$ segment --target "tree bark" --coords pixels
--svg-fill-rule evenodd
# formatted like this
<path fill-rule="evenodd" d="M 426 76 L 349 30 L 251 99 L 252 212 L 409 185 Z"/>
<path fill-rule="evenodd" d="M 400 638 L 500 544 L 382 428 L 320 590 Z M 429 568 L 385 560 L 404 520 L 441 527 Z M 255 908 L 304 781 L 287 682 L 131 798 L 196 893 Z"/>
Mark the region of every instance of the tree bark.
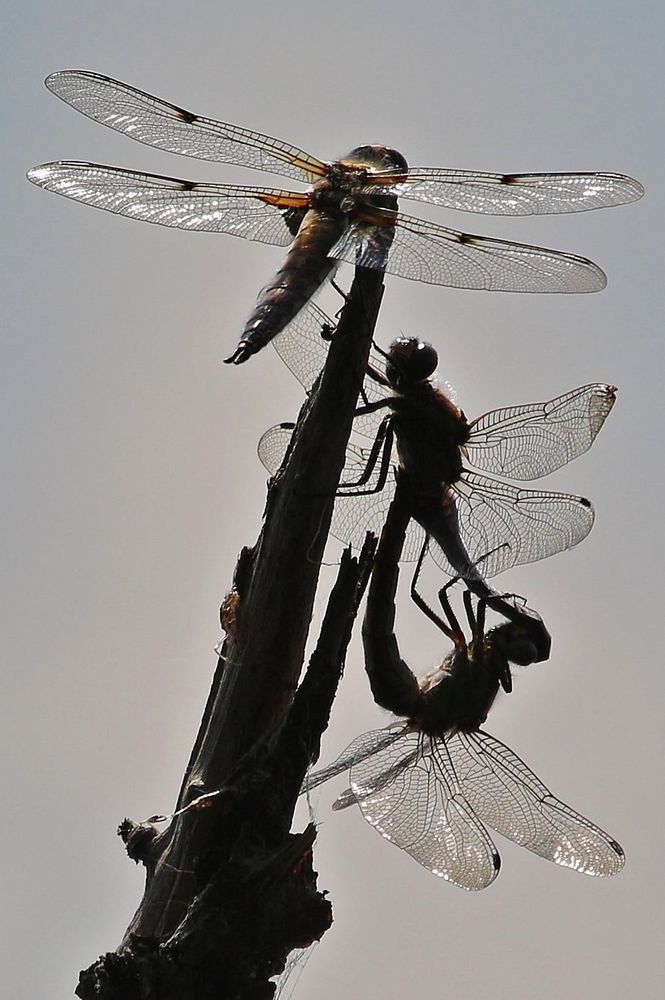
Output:
<path fill-rule="evenodd" d="M 332 921 L 330 903 L 317 890 L 311 850 L 316 832 L 311 825 L 298 835 L 288 833 L 304 773 L 318 755 L 320 736 L 326 727 L 358 605 L 368 577 L 373 551 L 370 540 L 357 561 L 345 553 L 309 669 L 296 693 L 330 519 L 383 289 L 381 273 L 358 268 L 322 374 L 302 409 L 284 466 L 270 484 L 261 534 L 254 548 L 242 550 L 232 589 L 221 610 L 227 632 L 200 727 L 179 794 L 175 817 L 163 833 L 151 825 L 126 822 L 120 828 L 129 856 L 147 867 L 144 897 L 117 951 L 107 954 L 82 973 L 76 993 L 83 1000 L 178 1000 L 214 998 L 257 1000 L 271 997 L 275 986 L 267 980 L 281 970 L 291 948 L 306 946 L 322 935 Z"/>

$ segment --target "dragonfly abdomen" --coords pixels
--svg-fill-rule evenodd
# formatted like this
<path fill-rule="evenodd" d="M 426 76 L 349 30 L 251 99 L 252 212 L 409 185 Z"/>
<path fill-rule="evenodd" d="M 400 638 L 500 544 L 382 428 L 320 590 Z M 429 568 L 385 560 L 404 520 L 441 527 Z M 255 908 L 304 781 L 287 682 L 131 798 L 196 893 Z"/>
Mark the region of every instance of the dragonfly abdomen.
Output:
<path fill-rule="evenodd" d="M 247 321 L 236 351 L 227 361 L 236 364 L 242 363 L 260 350 L 286 327 L 336 267 L 338 262 L 327 255 L 348 226 L 347 218 L 339 213 L 333 214 L 310 208 L 305 216 L 287 256 L 272 281 L 260 292 L 255 308 Z"/>
<path fill-rule="evenodd" d="M 404 495 L 405 485 L 398 483 L 397 492 L 391 504 L 386 522 L 383 527 L 370 583 L 362 633 L 366 669 L 375 702 L 396 714 L 408 717 L 416 710 L 419 700 L 418 682 L 406 663 L 402 660 L 394 631 L 395 601 L 399 575 L 399 562 L 410 517 L 409 507 Z"/>

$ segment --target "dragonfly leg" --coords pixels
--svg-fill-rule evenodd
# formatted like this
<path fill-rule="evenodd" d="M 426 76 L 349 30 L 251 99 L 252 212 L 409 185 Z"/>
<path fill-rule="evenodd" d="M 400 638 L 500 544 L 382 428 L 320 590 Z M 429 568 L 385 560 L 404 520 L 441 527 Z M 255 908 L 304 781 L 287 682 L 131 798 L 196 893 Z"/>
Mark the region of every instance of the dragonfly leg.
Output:
<path fill-rule="evenodd" d="M 379 410 L 379 409 L 393 406 L 393 399 L 382 399 L 369 402 L 363 406 L 357 408 L 354 412 L 354 417 L 365 415 Z"/>
<path fill-rule="evenodd" d="M 330 278 L 330 283 L 334 290 L 341 296 L 344 301 L 344 305 L 348 302 L 349 298 L 349 294 L 344 291 L 337 283 L 334 278 Z"/>
<path fill-rule="evenodd" d="M 420 574 L 425 556 L 428 550 L 430 536 L 426 535 L 418 559 L 411 583 L 410 592 L 410 596 L 418 608 L 424 613 L 426 617 L 436 625 L 456 646 L 461 648 L 465 644 L 461 631 L 457 631 L 444 621 L 426 602 L 417 589 L 417 581 Z"/>
<path fill-rule="evenodd" d="M 354 496 L 375 494 L 381 492 L 385 486 L 390 466 L 393 440 L 393 434 L 390 424 L 390 416 L 387 416 L 379 426 L 375 440 L 370 451 L 365 469 L 357 480 L 341 483 L 336 495 L 341 496 L 347 495 Z M 379 461 L 379 455 L 380 459 L 378 478 L 374 486 L 366 490 L 359 490 L 354 487 L 364 486 L 369 480 Z"/>
<path fill-rule="evenodd" d="M 355 411 L 354 416 L 358 416 L 373 412 L 383 407 L 389 407 L 393 405 L 392 398 L 370 401 L 364 381 L 360 392 L 360 396 L 365 404 Z M 389 388 L 389 382 L 383 373 L 368 362 L 366 374 L 367 378 L 385 388 Z"/>
<path fill-rule="evenodd" d="M 487 602 L 487 598 L 479 598 L 476 611 L 474 613 L 472 598 L 472 593 L 467 589 L 464 593 L 463 598 L 468 620 L 470 625 L 474 640 L 481 641 L 484 634 Z"/>
<path fill-rule="evenodd" d="M 477 634 L 477 620 L 473 605 L 471 593 L 467 588 L 463 595 L 463 600 L 467 617 L 473 637 Z"/>
<path fill-rule="evenodd" d="M 451 637 L 457 648 L 466 648 L 466 641 L 462 630 L 458 620 L 452 608 L 447 592 L 453 586 L 456 581 L 451 579 L 445 586 L 441 588 L 438 594 L 439 601 L 450 626 L 450 630 L 447 634 Z"/>
<path fill-rule="evenodd" d="M 370 379 L 384 387 L 389 387 L 390 384 L 384 374 L 370 363 L 368 363 L 367 370 L 367 374 Z M 380 350 L 374 342 L 373 343 L 376 349 Z"/>
<path fill-rule="evenodd" d="M 326 342 L 330 342 L 333 338 L 336 331 L 336 327 L 332 324 L 326 323 L 322 323 L 320 331 L 320 338 Z"/>

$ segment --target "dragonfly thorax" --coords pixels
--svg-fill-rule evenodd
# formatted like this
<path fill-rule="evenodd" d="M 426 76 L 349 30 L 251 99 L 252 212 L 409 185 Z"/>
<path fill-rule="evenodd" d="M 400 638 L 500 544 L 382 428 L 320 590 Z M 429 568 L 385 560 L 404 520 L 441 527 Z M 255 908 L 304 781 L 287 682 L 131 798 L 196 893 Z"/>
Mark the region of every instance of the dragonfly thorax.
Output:
<path fill-rule="evenodd" d="M 478 728 L 484 721 L 503 681 L 501 671 L 496 668 L 505 660 L 500 656 L 488 655 L 484 646 L 477 650 L 474 643 L 468 649 L 460 650 L 445 659 L 441 666 L 419 680 L 420 695 L 411 720 L 416 727 L 429 734 L 441 736 L 454 731 L 468 732 Z"/>

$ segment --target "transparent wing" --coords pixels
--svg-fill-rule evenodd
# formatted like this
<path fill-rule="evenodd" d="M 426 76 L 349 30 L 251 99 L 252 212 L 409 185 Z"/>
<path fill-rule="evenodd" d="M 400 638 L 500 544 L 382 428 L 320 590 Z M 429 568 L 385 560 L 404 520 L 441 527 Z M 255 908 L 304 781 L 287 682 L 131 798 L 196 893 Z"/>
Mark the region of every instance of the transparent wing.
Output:
<path fill-rule="evenodd" d="M 257 451 L 261 462 L 271 475 L 275 475 L 282 465 L 290 443 L 294 426 L 291 422 L 273 426 L 260 437 Z M 370 449 L 361 448 L 350 442 L 347 446 L 345 462 L 341 477 L 340 488 L 347 482 L 357 480 L 367 467 L 370 454 Z M 366 488 L 371 489 L 375 486 L 379 475 L 379 471 L 376 466 L 371 475 Z M 388 480 L 393 479 L 392 489 L 387 484 L 384 492 L 389 492 L 391 498 L 394 491 L 394 478 L 389 475 Z M 361 498 L 354 493 L 350 493 L 348 499 L 354 503 Z M 338 497 L 341 502 L 346 497 Z M 345 538 L 341 540 L 351 541 Z"/>
<path fill-rule="evenodd" d="M 413 742 L 410 751 L 401 757 L 397 757 L 394 764 L 382 772 L 376 772 L 371 779 L 367 779 L 363 786 L 363 792 L 364 796 L 373 795 L 387 787 L 395 778 L 396 774 L 400 773 L 407 768 L 415 766 L 422 749 L 418 743 Z M 353 789 L 349 787 L 338 796 L 332 807 L 334 811 L 339 811 L 350 806 L 359 804 L 359 800 Z M 357 755 L 357 761 L 365 760 L 371 754 Z M 381 749 L 390 744 L 386 743 L 377 749 Z M 403 735 L 406 730 L 404 728 L 399 735 Z M 355 760 L 349 763 L 354 764 Z M 371 752 L 376 753 L 376 749 Z"/>
<path fill-rule="evenodd" d="M 275 991 L 273 995 L 273 1000 L 290 1000 L 296 987 L 301 974 L 318 941 L 314 942 L 305 948 L 296 948 L 291 951 L 286 961 L 284 969 L 280 975 L 271 977 L 275 984 Z"/>
<path fill-rule="evenodd" d="M 482 562 L 482 577 L 494 576 L 514 566 L 540 560 L 573 547 L 584 539 L 593 526 L 594 512 L 590 501 L 580 496 L 559 492 L 526 490 L 465 470 L 458 482 L 451 487 L 457 513 L 459 538 L 470 563 Z M 360 550 L 367 530 L 379 533 L 386 519 L 395 488 L 395 472 L 391 470 L 382 491 L 365 495 L 352 492 L 336 497 L 330 529 L 333 536 Z M 262 435 L 258 450 L 261 461 L 272 475 L 279 469 L 290 441 L 292 425 L 277 425 Z M 456 576 L 460 573 L 459 559 L 445 555 L 446 539 L 450 534 L 450 523 L 439 533 L 435 522 L 430 518 L 427 526 L 431 535 L 429 552 L 448 576 Z M 349 443 L 341 483 L 357 480 L 367 465 L 369 451 Z M 407 529 L 401 562 L 417 561 L 424 541 L 426 531 L 412 519 Z M 375 468 L 365 489 L 371 489 L 376 483 L 379 471 Z"/>
<path fill-rule="evenodd" d="M 193 231 L 219 232 L 286 247 L 294 237 L 287 226 L 288 212 L 297 209 L 302 199 L 290 192 L 232 185 L 198 184 L 183 180 L 121 169 L 116 167 L 72 161 L 57 161 L 32 168 L 27 175 L 31 182 L 44 189 L 112 213 L 146 222 Z"/>
<path fill-rule="evenodd" d="M 336 497 L 331 523 L 330 532 L 336 538 L 357 549 L 369 529 L 379 536 L 382 528 L 385 523 L 394 492 L 395 484 L 394 477 L 389 473 L 385 488 L 377 493 L 365 494 L 352 493 Z M 347 476 L 354 476 L 354 469 L 360 470 L 363 465 L 361 457 L 353 463 L 353 454 L 365 455 L 365 449 L 347 448 L 347 462 L 343 476 L 345 481 L 349 481 Z M 408 535 L 405 541 L 405 549 L 414 547 L 412 538 Z M 417 559 L 417 552 L 404 558 Z M 376 479 L 376 472 L 372 478 Z"/>
<path fill-rule="evenodd" d="M 434 741 L 417 733 L 406 733 L 397 746 L 390 746 L 351 767 L 351 788 L 365 819 L 387 839 L 405 851 L 419 863 L 440 877 L 470 891 L 488 887 L 498 873 L 500 862 L 499 856 L 487 832 L 462 793 L 443 741 Z M 390 782 L 384 780 L 387 774 L 394 777 Z"/>
<path fill-rule="evenodd" d="M 291 440 L 294 425 L 289 423 L 276 425 L 268 429 L 259 440 L 257 451 L 260 460 L 272 477 L 277 474 L 284 460 Z"/>
<path fill-rule="evenodd" d="M 551 473 L 586 451 L 590 447 L 600 430 L 616 399 L 616 387 L 604 384 L 589 384 L 548 401 L 508 407 L 488 412 L 470 424 L 470 438 L 466 447 L 470 463 L 483 471 L 499 474 L 515 480 L 533 480 Z"/>
<path fill-rule="evenodd" d="M 482 559 L 482 575 L 489 578 L 514 566 L 540 560 L 573 547 L 585 538 L 591 529 L 594 518 L 593 507 L 587 499 L 566 493 L 525 490 L 466 471 L 452 488 L 458 515 L 459 535 L 472 563 Z M 457 572 L 439 545 L 431 544 L 430 551 L 436 562 L 448 575 L 455 576 Z"/>
<path fill-rule="evenodd" d="M 335 328 L 334 322 L 317 306 L 310 300 L 280 334 L 271 342 L 281 359 L 307 391 L 311 389 L 326 360 L 328 351 L 328 337 Z"/>
<path fill-rule="evenodd" d="M 338 496 L 335 501 L 331 522 L 330 532 L 333 536 L 359 550 L 368 530 L 379 536 L 387 518 L 388 512 L 395 490 L 396 455 L 393 455 L 395 464 L 389 471 L 386 483 L 381 491 L 367 494 L 353 493 Z M 411 519 L 405 533 L 404 543 L 400 561 L 415 562 L 419 557 L 425 538 L 425 532 L 417 522 Z M 341 484 L 355 480 L 366 466 L 368 451 L 349 444 Z M 378 475 L 378 468 L 376 468 L 367 484 L 363 489 L 371 489 L 376 483 Z"/>
<path fill-rule="evenodd" d="M 313 302 L 309 301 L 283 331 L 271 342 L 282 360 L 306 390 L 310 389 L 325 363 L 330 340 L 324 338 L 334 334 L 335 322 Z M 392 396 L 390 389 L 369 376 L 364 379 L 363 389 L 358 399 L 358 406 Z M 354 431 L 369 437 L 375 438 L 379 424 L 385 415 L 385 409 L 373 413 L 362 415 L 354 419 Z M 375 350 L 370 350 L 369 365 L 381 375 L 385 377 L 385 362 Z"/>
<path fill-rule="evenodd" d="M 622 174 L 602 172 L 574 173 L 537 173 L 505 174 L 423 167 L 409 168 L 406 182 L 396 189 L 401 198 L 425 202 L 449 208 L 485 214 L 509 216 L 570 213 L 615 206 L 638 200 L 645 193 L 642 185 L 634 179 Z"/>
<path fill-rule="evenodd" d="M 353 492 L 336 497 L 332 516 L 330 533 L 343 542 L 360 550 L 368 529 L 380 535 L 395 489 L 395 474 L 391 468 L 384 488 L 380 492 L 363 495 Z M 258 455 L 265 468 L 273 475 L 279 470 L 289 445 L 293 428 L 291 424 L 273 426 L 261 436 L 258 447 Z M 357 480 L 368 465 L 369 450 L 348 443 L 346 457 L 340 485 Z M 408 562 L 417 560 L 424 541 L 424 531 L 415 521 L 411 521 L 406 531 L 402 560 Z M 376 466 L 364 489 L 373 489 L 377 481 L 379 470 Z"/>
<path fill-rule="evenodd" d="M 454 287 L 495 291 L 576 293 L 598 291 L 606 286 L 606 277 L 599 267 L 587 259 L 555 250 L 466 234 L 425 221 L 397 213 L 392 241 L 377 239 L 376 232 L 394 227 L 357 224 L 348 229 L 331 251 L 331 256 L 350 263 L 379 269 L 384 266 L 388 272 L 413 280 Z"/>
<path fill-rule="evenodd" d="M 332 807 L 334 811 L 339 811 L 352 805 L 356 805 L 358 800 L 350 787 L 349 787 L 340 794 L 335 801 Z"/>
<path fill-rule="evenodd" d="M 480 818 L 500 834 L 554 863 L 589 875 L 610 877 L 622 869 L 625 860 L 623 851 L 617 842 L 593 823 L 556 798 L 518 756 L 506 746 L 482 730 L 467 734 L 458 734 L 449 741 L 448 745 L 464 794 Z"/>
<path fill-rule="evenodd" d="M 353 764 L 369 757 L 388 747 L 404 736 L 403 728 L 398 729 L 391 727 L 367 732 L 355 738 L 347 747 L 332 763 L 321 769 L 308 773 L 301 789 L 301 794 L 314 788 L 336 776 L 349 770 Z"/>
<path fill-rule="evenodd" d="M 298 148 L 257 132 L 197 115 L 114 79 L 96 73 L 79 70 L 64 70 L 50 75 L 45 82 L 48 89 L 63 101 L 93 120 L 147 145 L 168 151 L 205 160 L 229 163 L 275 173 L 303 181 L 312 182 L 327 171 L 326 165 Z"/>

